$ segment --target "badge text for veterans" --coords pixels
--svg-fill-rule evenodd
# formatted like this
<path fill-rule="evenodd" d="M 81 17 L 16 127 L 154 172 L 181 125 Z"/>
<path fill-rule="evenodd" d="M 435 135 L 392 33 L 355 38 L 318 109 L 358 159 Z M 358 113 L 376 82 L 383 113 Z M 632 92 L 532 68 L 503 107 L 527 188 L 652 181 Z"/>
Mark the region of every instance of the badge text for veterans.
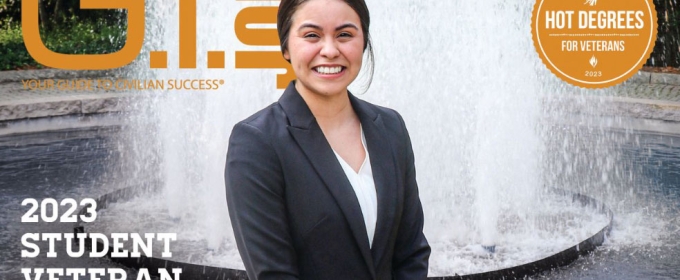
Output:
<path fill-rule="evenodd" d="M 582 11 L 565 10 L 567 11 L 546 11 L 545 16 L 545 25 L 546 29 L 551 30 L 574 29 L 574 26 L 579 30 L 623 30 L 640 29 L 644 28 L 644 23 L 643 19 L 644 13 L 641 11 Z M 607 52 L 616 51 L 621 52 L 625 50 L 625 40 L 562 40 L 561 45 L 561 51 Z M 575 14 L 578 14 L 576 26 L 573 19 Z"/>

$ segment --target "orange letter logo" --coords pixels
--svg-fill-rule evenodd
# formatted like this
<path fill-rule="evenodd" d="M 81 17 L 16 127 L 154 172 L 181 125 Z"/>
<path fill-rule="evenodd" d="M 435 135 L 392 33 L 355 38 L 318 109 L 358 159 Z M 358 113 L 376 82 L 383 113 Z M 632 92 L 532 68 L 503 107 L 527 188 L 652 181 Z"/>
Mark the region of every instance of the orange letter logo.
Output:
<path fill-rule="evenodd" d="M 109 54 L 84 54 L 80 55 L 72 54 L 63 54 L 54 52 L 46 48 L 40 37 L 38 14 L 38 10 L 39 0 L 24 0 L 22 3 L 22 31 L 25 45 L 29 53 L 36 61 L 49 67 L 55 68 L 75 70 L 98 70 L 116 68 L 124 66 L 132 62 L 140 52 L 143 44 L 145 28 L 145 15 L 144 11 L 145 5 L 145 0 L 120 0 L 112 1 L 90 0 L 80 0 L 81 8 L 86 9 L 127 9 L 128 17 L 128 22 L 126 43 L 122 49 L 117 52 Z"/>
<path fill-rule="evenodd" d="M 237 37 L 243 44 L 265 46 L 280 46 L 276 29 L 252 29 L 245 27 L 249 24 L 276 24 L 278 7 L 249 7 L 240 11 L 236 17 L 235 22 L 235 32 Z M 235 55 L 235 68 L 248 68 L 267 69 L 274 68 L 285 69 L 286 73 L 277 75 L 277 89 L 284 89 L 290 82 L 296 78 L 291 65 L 283 57 L 280 51 L 237 51 Z"/>

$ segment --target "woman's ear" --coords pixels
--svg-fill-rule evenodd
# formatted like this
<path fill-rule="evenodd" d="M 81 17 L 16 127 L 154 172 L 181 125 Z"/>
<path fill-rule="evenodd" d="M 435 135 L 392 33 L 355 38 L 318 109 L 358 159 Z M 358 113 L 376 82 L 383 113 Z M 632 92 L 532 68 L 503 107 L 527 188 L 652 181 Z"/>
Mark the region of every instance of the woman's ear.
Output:
<path fill-rule="evenodd" d="M 290 57 L 289 53 L 287 49 L 285 49 L 283 53 L 283 57 L 288 61 L 290 62 Z"/>

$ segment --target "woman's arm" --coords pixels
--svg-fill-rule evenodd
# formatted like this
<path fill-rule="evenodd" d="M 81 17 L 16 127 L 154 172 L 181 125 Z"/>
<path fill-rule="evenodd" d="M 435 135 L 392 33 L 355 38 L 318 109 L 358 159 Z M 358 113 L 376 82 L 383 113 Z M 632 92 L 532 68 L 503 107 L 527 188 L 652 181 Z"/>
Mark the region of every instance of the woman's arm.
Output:
<path fill-rule="evenodd" d="M 290 235 L 284 200 L 284 184 L 282 171 L 279 160 L 274 149 L 264 134 L 257 127 L 241 122 L 235 126 L 230 137 L 225 174 L 226 190 L 230 218 L 239 252 L 243 261 L 250 280 L 281 279 L 298 279 L 298 271 L 295 252 Z"/>
<path fill-rule="evenodd" d="M 403 120 L 399 114 L 397 114 L 402 125 L 406 140 L 406 170 L 404 200 L 403 210 L 399 226 L 393 259 L 393 279 L 405 280 L 426 279 L 428 271 L 428 262 L 431 250 L 429 245 L 423 233 L 424 217 L 421 203 L 419 198 L 414 161 L 414 156 L 410 139 Z"/>

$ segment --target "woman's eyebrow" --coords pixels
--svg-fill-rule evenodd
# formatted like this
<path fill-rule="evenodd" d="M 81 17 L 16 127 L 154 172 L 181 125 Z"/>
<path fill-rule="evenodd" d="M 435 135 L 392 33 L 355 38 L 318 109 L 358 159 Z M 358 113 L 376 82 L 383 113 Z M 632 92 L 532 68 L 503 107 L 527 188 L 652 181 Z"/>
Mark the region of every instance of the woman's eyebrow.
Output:
<path fill-rule="evenodd" d="M 324 29 L 319 26 L 311 23 L 304 23 L 297 29 L 300 30 L 306 28 L 310 28 L 320 30 Z M 355 28 L 353 29 L 359 30 L 359 28 L 355 25 L 351 23 L 345 23 L 335 28 L 335 31 L 337 31 L 341 30 L 345 28 Z"/>
<path fill-rule="evenodd" d="M 301 25 L 298 29 L 299 30 L 301 30 L 305 28 L 311 28 L 321 30 L 323 29 L 319 26 L 311 23 L 305 23 Z"/>
<path fill-rule="evenodd" d="M 341 30 L 345 28 L 353 28 L 357 30 L 359 30 L 359 28 L 355 25 L 351 23 L 346 23 L 344 24 L 339 26 L 335 28 L 335 31 L 337 31 Z"/>

